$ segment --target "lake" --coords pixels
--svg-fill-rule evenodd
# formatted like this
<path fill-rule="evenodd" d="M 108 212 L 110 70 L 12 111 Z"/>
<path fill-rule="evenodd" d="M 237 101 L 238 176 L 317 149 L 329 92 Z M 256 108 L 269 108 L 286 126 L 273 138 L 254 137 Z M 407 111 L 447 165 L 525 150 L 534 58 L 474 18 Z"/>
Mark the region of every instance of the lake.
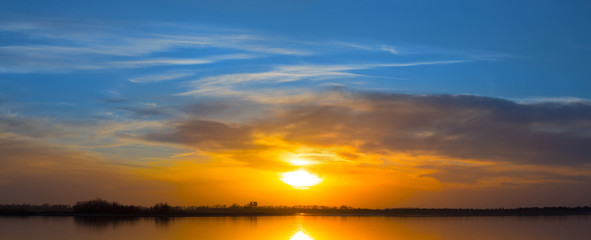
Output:
<path fill-rule="evenodd" d="M 172 239 L 200 239 L 215 240 L 219 239 L 298 240 L 389 239 L 535 239 L 590 239 L 591 216 L 497 217 L 392 217 L 370 216 L 355 217 L 349 216 L 270 216 L 248 217 L 188 217 L 166 218 L 120 218 L 98 217 L 0 217 L 0 239 Z"/>

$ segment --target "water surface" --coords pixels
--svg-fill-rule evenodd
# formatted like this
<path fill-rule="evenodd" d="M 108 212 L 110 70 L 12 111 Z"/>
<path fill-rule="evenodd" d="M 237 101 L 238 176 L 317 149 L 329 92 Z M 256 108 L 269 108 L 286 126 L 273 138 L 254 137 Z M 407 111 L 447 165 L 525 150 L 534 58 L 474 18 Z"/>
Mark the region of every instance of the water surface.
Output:
<path fill-rule="evenodd" d="M 206 239 L 210 240 L 225 239 L 292 240 L 403 239 L 579 239 L 590 239 L 591 216 L 529 217 L 354 217 L 328 216 L 287 216 L 273 217 L 266 216 L 262 217 L 201 217 L 159 218 L 51 217 L 0 217 L 0 239 L 147 239 Z"/>

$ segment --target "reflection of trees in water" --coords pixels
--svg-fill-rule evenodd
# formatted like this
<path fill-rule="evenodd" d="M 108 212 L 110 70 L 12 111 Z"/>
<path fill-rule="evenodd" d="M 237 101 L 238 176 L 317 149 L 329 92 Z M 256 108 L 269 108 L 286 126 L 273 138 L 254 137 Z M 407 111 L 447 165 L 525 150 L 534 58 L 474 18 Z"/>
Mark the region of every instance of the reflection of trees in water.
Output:
<path fill-rule="evenodd" d="M 128 226 L 137 224 L 140 219 L 139 217 L 119 216 L 75 216 L 74 221 L 77 227 L 93 228 L 99 230 L 104 230 L 108 228 L 117 228 L 123 225 Z"/>
<path fill-rule="evenodd" d="M 258 216 L 231 216 L 233 217 L 225 218 L 223 219 L 226 220 L 228 219 L 235 223 L 239 223 L 241 224 L 245 222 L 246 221 L 248 221 L 252 227 L 256 227 L 258 223 Z"/>
<path fill-rule="evenodd" d="M 74 219 L 75 224 L 79 227 L 90 228 L 101 230 L 111 228 L 115 228 L 132 226 L 137 224 L 140 220 L 147 221 L 153 221 L 156 227 L 167 228 L 175 219 L 171 217 L 144 217 L 122 216 L 75 216 Z"/>
<path fill-rule="evenodd" d="M 157 227 L 166 228 L 174 221 L 174 218 L 172 217 L 154 217 L 155 226 Z"/>

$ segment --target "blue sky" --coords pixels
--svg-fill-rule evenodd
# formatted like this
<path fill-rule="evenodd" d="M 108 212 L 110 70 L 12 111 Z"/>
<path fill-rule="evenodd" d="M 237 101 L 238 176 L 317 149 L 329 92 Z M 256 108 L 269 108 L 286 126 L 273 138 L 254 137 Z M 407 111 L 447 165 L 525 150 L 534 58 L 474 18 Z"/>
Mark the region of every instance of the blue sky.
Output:
<path fill-rule="evenodd" d="M 380 119 L 381 94 L 402 94 L 410 99 L 405 104 L 432 109 L 420 97 L 455 114 L 458 108 L 481 107 L 481 112 L 507 111 L 508 119 L 527 119 L 532 136 L 539 133 L 563 133 L 583 143 L 589 142 L 588 108 L 591 97 L 591 3 L 583 1 L 228 1 L 35 1 L 0 1 L 0 133 L 1 139 L 16 139 L 83 152 L 115 166 L 149 168 L 154 161 L 175 162 L 176 157 L 193 151 L 208 157 L 196 158 L 198 163 L 219 155 L 221 146 L 231 148 L 235 142 L 204 143 L 182 133 L 183 129 L 203 130 L 192 122 L 211 121 L 239 132 L 255 129 L 272 129 L 287 116 L 295 116 L 298 108 L 310 110 L 322 106 L 346 106 L 352 111 L 376 110 L 375 117 Z M 449 157 L 466 157 L 450 149 L 427 149 Z M 437 113 L 426 111 L 431 118 L 450 121 L 460 115 L 430 115 Z M 548 141 L 559 141 L 564 135 L 548 135 Z M 439 98 L 441 94 L 458 97 L 453 101 Z M 587 151 L 563 146 L 558 151 Z M 482 156 L 476 154 L 472 157 L 485 159 L 490 156 L 483 149 Z M 422 129 L 422 136 L 435 136 L 433 132 Z M 558 122 L 549 113 L 565 115 Z M 441 182 L 449 175 L 441 169 Z M 499 117 L 478 115 L 475 110 L 474 118 Z M 373 206 L 390 206 L 376 203 L 366 203 Z M 532 146 L 523 146 L 523 151 L 530 151 Z M 396 119 L 404 116 L 386 115 Z M 404 100 L 385 98 L 395 102 Z"/>
<path fill-rule="evenodd" d="M 176 1 L 172 3 L 153 1 L 108 1 L 102 2 L 64 1 L 54 2 L 20 1 L 2 3 L 2 73 L 6 90 L 12 87 L 33 88 L 46 85 L 85 86 L 75 92 L 123 87 L 126 80 L 164 73 L 194 79 L 232 72 L 250 73 L 268 71 L 275 66 L 320 65 L 352 65 L 447 61 L 461 61 L 461 63 L 410 67 L 373 67 L 342 71 L 365 76 L 354 81 L 337 76 L 327 76 L 323 81 L 307 82 L 300 85 L 313 88 L 328 81 L 364 89 L 388 89 L 401 92 L 471 94 L 510 98 L 572 97 L 590 99 L 588 79 L 591 75 L 588 65 L 591 53 L 588 10 L 590 6 L 584 0 L 561 3 L 554 1 L 368 1 L 361 2 L 305 1 L 260 1 L 249 3 L 238 1 Z M 189 59 L 213 62 L 205 64 L 165 62 L 166 59 Z M 171 94 L 181 81 L 169 81 L 162 95 Z M 156 58 L 156 62 L 140 64 L 132 62 Z M 188 43 L 196 38 L 200 41 L 212 41 L 204 44 Z M 66 82 L 81 77 L 88 80 Z"/>

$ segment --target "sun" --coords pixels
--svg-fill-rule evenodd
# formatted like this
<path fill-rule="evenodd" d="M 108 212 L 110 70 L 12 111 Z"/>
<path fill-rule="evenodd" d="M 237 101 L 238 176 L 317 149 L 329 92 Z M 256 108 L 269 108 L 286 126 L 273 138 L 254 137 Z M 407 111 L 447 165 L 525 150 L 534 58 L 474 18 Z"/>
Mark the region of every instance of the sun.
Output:
<path fill-rule="evenodd" d="M 281 181 L 297 189 L 308 189 L 312 186 L 316 185 L 323 181 L 323 179 L 318 177 L 318 176 L 307 171 L 303 169 L 298 169 L 300 170 L 289 172 L 283 173 L 282 176 Z"/>

